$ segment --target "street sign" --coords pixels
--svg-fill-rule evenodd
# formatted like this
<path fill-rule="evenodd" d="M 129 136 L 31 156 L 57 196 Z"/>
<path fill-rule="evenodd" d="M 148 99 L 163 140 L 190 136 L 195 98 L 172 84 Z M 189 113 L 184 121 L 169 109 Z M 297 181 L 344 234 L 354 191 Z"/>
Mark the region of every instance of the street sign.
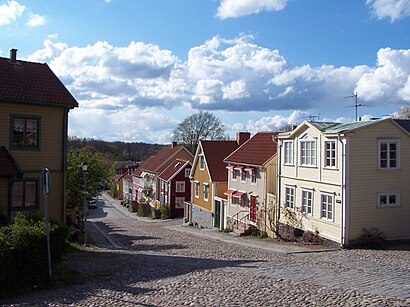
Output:
<path fill-rule="evenodd" d="M 50 172 L 48 168 L 44 168 L 42 172 L 42 189 L 45 194 L 48 194 L 50 191 Z"/>

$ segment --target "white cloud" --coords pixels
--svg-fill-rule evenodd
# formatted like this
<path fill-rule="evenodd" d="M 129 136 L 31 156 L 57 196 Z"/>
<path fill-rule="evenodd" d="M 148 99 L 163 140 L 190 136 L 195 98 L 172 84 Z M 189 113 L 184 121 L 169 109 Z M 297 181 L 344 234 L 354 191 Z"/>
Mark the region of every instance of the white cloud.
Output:
<path fill-rule="evenodd" d="M 46 21 L 44 16 L 39 15 L 35 14 L 30 14 L 29 21 L 28 19 L 27 25 L 31 27 L 35 27 L 39 26 L 44 25 Z"/>
<path fill-rule="evenodd" d="M 278 11 L 283 10 L 286 6 L 288 1 L 286 0 L 231 0 L 221 0 L 221 2 L 216 16 L 222 19 L 239 17 L 256 13 L 258 13 L 264 10 L 269 11 Z"/>
<path fill-rule="evenodd" d="M 390 18 L 391 22 L 393 22 L 401 18 L 405 17 L 410 16 L 410 0 L 367 0 L 366 2 L 372 9 L 375 16 L 379 19 Z"/>
<path fill-rule="evenodd" d="M 309 113 L 299 110 L 294 110 L 288 117 L 284 116 L 276 115 L 263 117 L 256 121 L 250 120 L 247 122 L 245 130 L 254 133 L 261 131 L 271 131 L 278 130 L 283 128 L 287 128 L 288 126 L 293 124 L 297 125 L 304 121 L 309 119 Z"/>
<path fill-rule="evenodd" d="M 22 5 L 16 1 L 12 0 L 13 1 L 7 1 L 7 3 L 0 5 L 0 26 L 4 26 L 9 24 L 16 20 L 17 18 L 18 17 L 22 15 L 26 7 Z"/>

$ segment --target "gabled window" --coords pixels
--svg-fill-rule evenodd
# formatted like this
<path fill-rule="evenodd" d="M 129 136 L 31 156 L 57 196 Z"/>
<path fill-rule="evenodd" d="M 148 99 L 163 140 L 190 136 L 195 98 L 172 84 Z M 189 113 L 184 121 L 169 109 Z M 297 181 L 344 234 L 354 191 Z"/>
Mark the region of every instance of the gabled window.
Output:
<path fill-rule="evenodd" d="M 302 190 L 302 212 L 303 212 L 309 215 L 312 215 L 313 211 L 313 192 L 310 190 Z"/>
<path fill-rule="evenodd" d="M 330 168 L 335 168 L 336 166 L 336 141 L 334 140 L 330 140 L 332 141 L 325 141 L 325 149 L 324 166 Z"/>
<path fill-rule="evenodd" d="M 378 193 L 378 207 L 396 207 L 400 206 L 400 193 L 398 192 L 384 192 L 382 193 Z"/>
<path fill-rule="evenodd" d="M 285 187 L 285 207 L 293 210 L 295 206 L 295 187 Z"/>
<path fill-rule="evenodd" d="M 334 221 L 333 220 L 334 218 L 334 212 L 333 195 L 327 194 L 322 194 L 321 197 L 321 218 Z"/>
<path fill-rule="evenodd" d="M 300 143 L 300 165 L 305 166 L 316 166 L 316 141 L 314 140 L 301 140 Z"/>
<path fill-rule="evenodd" d="M 24 180 L 26 181 L 19 181 L 14 183 L 12 187 L 12 207 L 17 209 L 20 208 L 22 209 L 35 208 L 38 206 L 37 201 L 37 181 Z"/>
<path fill-rule="evenodd" d="M 379 169 L 396 169 L 400 168 L 400 141 L 398 140 L 379 140 L 378 145 L 378 154 L 379 158 L 378 165 Z"/>
<path fill-rule="evenodd" d="M 181 192 L 179 193 L 185 192 L 185 181 L 176 181 L 176 192 Z"/>
<path fill-rule="evenodd" d="M 283 142 L 284 154 L 284 164 L 289 165 L 293 165 L 293 141 L 285 141 Z"/>
<path fill-rule="evenodd" d="M 200 170 L 204 170 L 205 164 L 205 160 L 203 155 L 200 155 L 199 158 L 199 164 Z"/>
<path fill-rule="evenodd" d="M 185 171 L 185 176 L 186 178 L 190 176 L 190 173 L 191 169 L 190 168 L 186 168 Z"/>
<path fill-rule="evenodd" d="M 39 132 L 40 120 L 38 117 L 24 116 L 11 116 L 11 147 L 15 149 L 16 148 L 39 148 Z"/>

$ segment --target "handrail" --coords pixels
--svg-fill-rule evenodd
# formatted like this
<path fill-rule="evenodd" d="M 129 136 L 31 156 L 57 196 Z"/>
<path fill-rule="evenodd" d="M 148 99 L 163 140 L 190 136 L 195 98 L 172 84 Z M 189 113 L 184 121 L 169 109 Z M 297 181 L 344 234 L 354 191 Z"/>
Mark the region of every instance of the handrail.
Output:
<path fill-rule="evenodd" d="M 232 216 L 232 219 L 237 222 L 236 229 L 239 229 L 239 223 L 242 222 L 243 219 L 249 216 L 249 214 L 248 210 L 242 210 L 238 212 Z M 239 218 L 239 214 L 244 212 L 248 213 L 246 214 L 240 219 Z M 236 219 L 234 218 L 236 215 Z"/>

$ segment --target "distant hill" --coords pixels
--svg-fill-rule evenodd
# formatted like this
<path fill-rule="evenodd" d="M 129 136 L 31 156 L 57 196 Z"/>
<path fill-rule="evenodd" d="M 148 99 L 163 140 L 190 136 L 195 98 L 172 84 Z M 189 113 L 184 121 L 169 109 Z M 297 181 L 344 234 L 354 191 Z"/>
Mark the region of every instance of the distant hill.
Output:
<path fill-rule="evenodd" d="M 86 147 L 93 148 L 97 151 L 105 155 L 109 160 L 114 161 L 143 161 L 152 155 L 154 155 L 162 149 L 165 145 L 155 144 L 151 144 L 139 142 L 129 143 L 118 141 L 112 142 L 108 142 L 100 140 L 96 140 L 91 138 L 79 138 L 74 136 L 68 138 L 68 149 L 78 149 Z"/>

